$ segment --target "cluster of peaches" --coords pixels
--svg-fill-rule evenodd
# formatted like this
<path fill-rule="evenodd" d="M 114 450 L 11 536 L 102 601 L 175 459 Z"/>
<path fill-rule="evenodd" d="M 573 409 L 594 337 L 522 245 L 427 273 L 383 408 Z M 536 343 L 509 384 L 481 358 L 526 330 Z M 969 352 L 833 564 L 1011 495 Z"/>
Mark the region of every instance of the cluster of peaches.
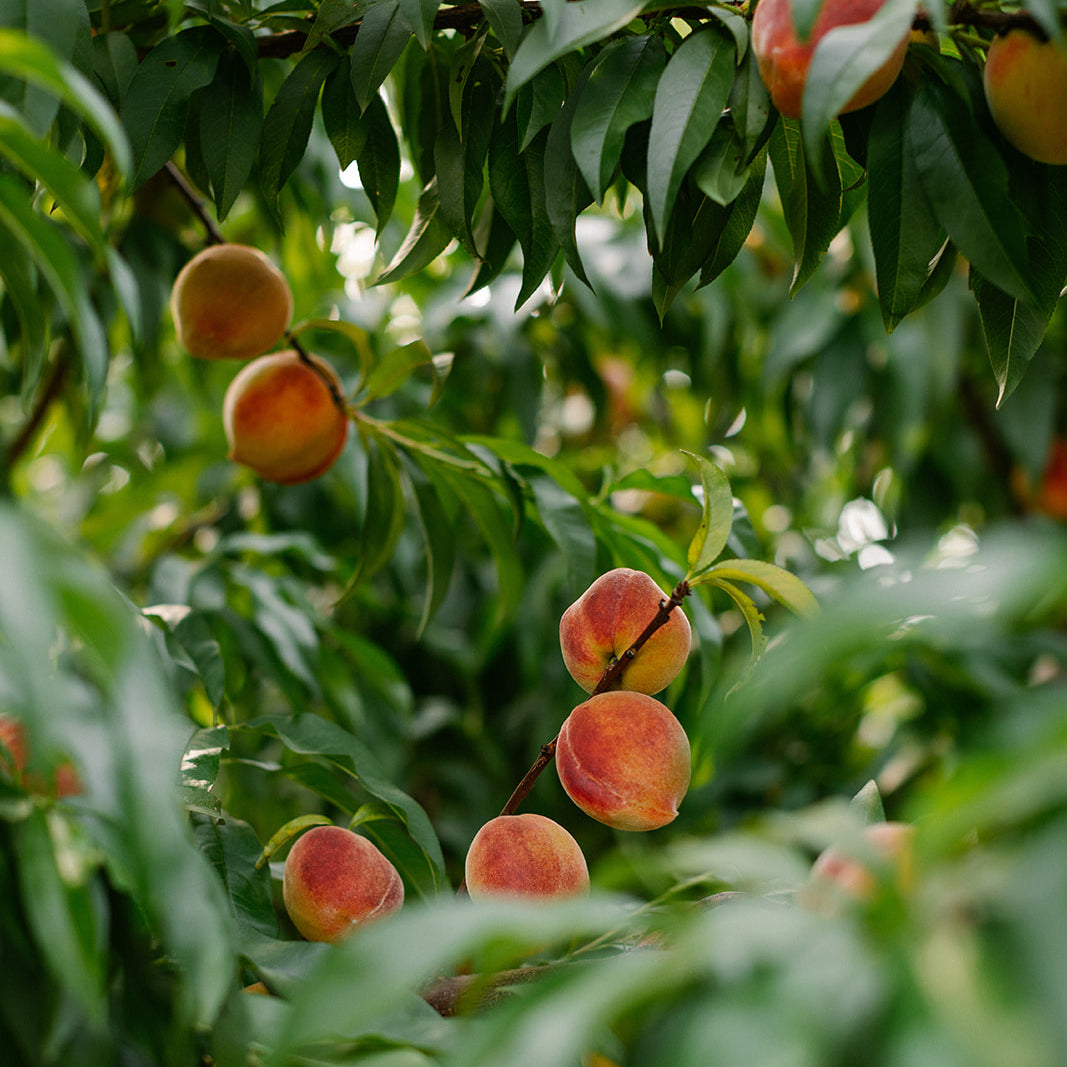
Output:
<path fill-rule="evenodd" d="M 230 384 L 224 400 L 223 416 L 230 458 L 254 470 L 260 477 L 283 484 L 295 484 L 319 477 L 336 461 L 346 441 L 349 423 L 338 374 L 325 360 L 294 347 L 273 351 L 287 335 L 293 311 L 293 296 L 285 276 L 262 251 L 242 244 L 224 243 L 207 246 L 184 265 L 175 281 L 171 296 L 171 308 L 179 342 L 194 357 L 211 360 L 226 359 L 247 361 Z"/>
<path fill-rule="evenodd" d="M 682 669 L 690 650 L 691 632 L 685 613 L 676 608 L 634 654 L 628 654 L 667 597 L 645 572 L 619 567 L 599 577 L 561 616 L 560 645 L 567 670 L 590 696 L 571 711 L 559 731 L 553 754 L 562 788 L 585 814 L 618 830 L 649 831 L 665 825 L 675 818 L 690 781 L 690 746 L 685 731 L 671 711 L 651 695 L 664 689 Z M 385 856 L 366 838 L 341 826 L 318 826 L 304 833 L 291 847 L 283 870 L 283 900 L 294 925 L 308 940 L 339 941 L 358 926 L 397 910 L 405 899 L 401 877 Z M 501 814 L 484 824 L 473 838 L 465 859 L 465 887 L 471 898 L 514 897 L 542 900 L 582 894 L 589 889 L 587 862 L 575 838 L 558 822 L 536 813 Z M 615 689 L 599 691 L 604 672 L 619 659 L 627 660 Z"/>
<path fill-rule="evenodd" d="M 1067 43 L 1041 39 L 1027 28 L 1013 27 L 995 38 L 989 48 L 983 74 L 985 93 L 993 120 L 1003 135 L 1016 149 L 1039 162 L 1067 165 Z M 870 21 L 884 5 L 885 0 L 824 0 L 809 36 L 801 41 L 794 26 L 793 0 L 758 0 L 752 24 L 752 47 L 762 79 L 780 113 L 790 118 L 799 119 L 807 74 L 816 46 L 834 28 Z M 908 30 L 883 65 L 873 72 L 841 110 L 853 111 L 873 103 L 888 91 L 902 69 L 908 44 L 914 34 Z M 936 46 L 936 35 L 917 35 Z"/>

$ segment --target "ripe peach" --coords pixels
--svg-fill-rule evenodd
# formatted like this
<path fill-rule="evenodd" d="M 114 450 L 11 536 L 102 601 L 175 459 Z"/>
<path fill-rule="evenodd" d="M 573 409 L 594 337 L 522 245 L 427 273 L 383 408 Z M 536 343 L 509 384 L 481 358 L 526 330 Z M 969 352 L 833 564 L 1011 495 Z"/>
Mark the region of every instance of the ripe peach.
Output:
<path fill-rule="evenodd" d="M 558 774 L 566 794 L 587 814 L 606 825 L 622 830 L 650 830 L 663 826 L 675 818 L 690 781 L 691 748 L 683 727 L 665 705 L 649 695 L 633 692 L 613 691 L 595 695 L 573 709 L 561 728 L 554 757 Z"/>
<path fill-rule="evenodd" d="M 881 8 L 885 0 L 824 0 L 807 41 L 799 40 L 794 26 L 792 0 L 759 0 L 751 26 L 752 47 L 761 77 L 780 113 L 789 118 L 798 119 L 809 66 L 816 47 L 821 39 L 835 27 L 868 21 Z M 853 111 L 871 104 L 887 92 L 901 70 L 910 38 L 910 29 L 886 62 L 871 75 L 848 101 L 842 112 Z"/>
<path fill-rule="evenodd" d="M 1057 165 L 1067 165 L 1067 44 L 1041 40 L 1027 29 L 1015 28 L 994 39 L 988 51 L 983 77 L 986 98 L 994 121 L 1007 140 L 1021 152 L 1040 162 Z"/>
<path fill-rule="evenodd" d="M 341 381 L 331 366 L 319 357 L 309 356 L 310 364 L 292 349 L 259 357 L 244 366 L 231 382 L 224 399 L 223 417 L 230 458 L 247 466 L 266 479 L 289 485 L 314 479 L 327 471 L 340 454 L 348 434 L 348 417 L 341 406 Z"/>
<path fill-rule="evenodd" d="M 0 713 L 0 740 L 7 751 L 0 750 L 0 771 L 22 782 L 26 789 L 34 794 L 62 797 L 78 794 L 83 791 L 83 785 L 76 769 L 69 761 L 62 761 L 56 767 L 50 783 L 40 773 L 26 770 L 29 759 L 29 747 L 23 723 L 12 714 Z"/>
<path fill-rule="evenodd" d="M 879 881 L 874 871 L 859 859 L 848 855 L 832 845 L 820 854 L 813 865 L 809 883 L 803 899 L 817 907 L 832 903 L 833 896 L 841 896 L 860 901 L 870 900 L 877 891 Z M 892 870 L 897 887 L 905 892 L 910 888 L 913 880 L 911 858 L 913 827 L 905 823 L 889 821 L 871 824 L 865 828 L 863 835 L 880 861 Z"/>
<path fill-rule="evenodd" d="M 578 843 L 568 831 L 556 822 L 540 814 L 499 815 L 482 826 L 472 841 L 465 860 L 465 880 L 469 895 L 474 899 L 508 896 L 516 896 L 541 900 L 581 895 L 589 890 L 589 878 L 586 861 Z"/>
<path fill-rule="evenodd" d="M 283 872 L 283 902 L 294 925 L 307 940 L 337 943 L 350 934 L 356 927 L 379 919 L 400 908 L 404 900 L 404 887 L 398 871 L 371 841 L 341 826 L 315 826 L 296 840 L 286 859 Z"/>
<path fill-rule="evenodd" d="M 593 691 L 605 669 L 626 651 L 654 617 L 661 603 L 668 597 L 647 573 L 627 568 L 616 568 L 600 576 L 562 615 L 560 625 L 561 650 L 567 670 L 588 693 Z M 689 622 L 681 608 L 675 608 L 666 623 L 655 631 L 624 670 L 619 683 L 619 688 L 650 694 L 663 690 L 682 669 L 690 651 L 691 633 Z"/>
<path fill-rule="evenodd" d="M 206 359 L 247 359 L 261 354 L 276 346 L 287 330 L 293 313 L 293 299 L 286 277 L 261 250 L 244 245 L 226 243 L 208 246 L 188 261 L 179 273 L 172 288 L 171 307 L 179 342 L 194 357 Z"/>

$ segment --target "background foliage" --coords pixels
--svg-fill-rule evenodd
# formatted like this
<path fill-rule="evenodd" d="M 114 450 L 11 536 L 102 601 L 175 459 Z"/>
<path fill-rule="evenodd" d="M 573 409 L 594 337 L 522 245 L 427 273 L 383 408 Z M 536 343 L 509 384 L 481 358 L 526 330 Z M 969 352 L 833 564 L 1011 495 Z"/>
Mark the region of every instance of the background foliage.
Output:
<path fill-rule="evenodd" d="M 941 47 L 917 42 L 891 96 L 843 123 L 778 119 L 754 76 L 744 7 L 654 9 L 618 0 L 442 7 L 434 3 L 0 1 L 0 320 L 5 504 L 0 512 L 0 706 L 26 720 L 37 770 L 72 759 L 86 790 L 59 800 L 0 784 L 0 1032 L 16 1063 L 481 1063 L 706 1064 L 709 1056 L 786 1064 L 1063 1063 L 1067 991 L 1060 916 L 1065 888 L 1064 512 L 1041 482 L 1063 428 L 1065 170 L 1025 162 L 993 129 L 977 81 L 984 50 L 1004 14 L 1058 29 L 1057 5 L 924 7 Z M 526 805 L 567 825 L 591 859 L 591 900 L 559 908 L 474 908 L 454 898 L 466 847 L 581 696 L 558 656 L 558 616 L 596 575 L 615 565 L 642 567 L 672 587 L 701 517 L 698 470 L 684 452 L 711 458 L 729 474 L 734 516 L 726 556 L 771 561 L 801 576 L 820 598 L 820 617 L 797 622 L 762 597 L 769 648 L 750 675 L 751 638 L 732 600 L 705 587 L 685 602 L 697 638 L 689 666 L 664 696 L 694 743 L 694 784 L 676 822 L 649 835 L 615 833 L 579 815 L 548 770 Z M 194 362 L 177 347 L 166 301 L 176 271 L 216 231 L 270 252 L 294 288 L 297 337 L 336 366 L 355 404 L 355 430 L 338 464 L 319 481 L 283 490 L 227 462 L 219 412 L 233 366 Z M 336 950 L 300 942 L 277 903 L 286 835 L 316 818 L 356 825 L 390 855 L 406 880 L 405 911 Z M 827 915 L 796 905 L 813 856 L 830 840 L 856 847 L 863 813 L 847 801 L 874 779 L 887 815 L 916 824 L 915 887 Z M 441 1017 L 420 994 L 442 974 L 490 975 L 531 963 L 553 966 L 487 1011 Z M 830 56 L 811 113 L 832 115 L 838 57 Z M 915 5 L 892 2 L 886 23 L 907 26 Z M 280 996 L 242 995 L 259 978 Z"/>

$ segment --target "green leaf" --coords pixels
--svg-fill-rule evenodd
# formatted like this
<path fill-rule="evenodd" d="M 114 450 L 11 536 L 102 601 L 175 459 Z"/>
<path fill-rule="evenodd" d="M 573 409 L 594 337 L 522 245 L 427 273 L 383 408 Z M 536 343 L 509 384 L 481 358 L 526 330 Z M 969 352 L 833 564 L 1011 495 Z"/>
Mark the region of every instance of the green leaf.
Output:
<path fill-rule="evenodd" d="M 440 480 L 434 480 L 412 463 L 408 472 L 426 548 L 427 572 L 426 592 L 417 632 L 421 636 L 443 602 L 449 590 L 455 565 L 456 551 L 454 519 L 450 513 L 453 497 Z M 450 507 L 447 511 L 442 497 L 449 500 Z"/>
<path fill-rule="evenodd" d="M 494 129 L 488 152 L 488 175 L 494 203 L 520 244 L 523 254 L 522 284 L 515 306 L 519 307 L 531 296 L 547 273 L 560 247 L 548 219 L 545 190 L 544 147 L 547 135 L 543 131 L 524 152 L 519 153 L 517 120 L 512 112 Z"/>
<path fill-rule="evenodd" d="M 525 479 L 532 491 L 539 518 L 562 554 L 566 566 L 568 587 L 572 589 L 582 589 L 589 583 L 589 576 L 596 573 L 597 546 L 588 516 L 580 501 L 545 474 L 526 475 Z"/>
<path fill-rule="evenodd" d="M 399 0 L 399 7 L 405 19 L 414 32 L 416 38 L 424 50 L 429 48 L 433 31 L 435 18 L 439 4 L 439 0 Z"/>
<path fill-rule="evenodd" d="M 278 200 L 282 188 L 303 158 L 307 147 L 322 86 L 327 76 L 339 63 L 338 55 L 325 47 L 306 54 L 289 73 L 274 98 L 263 122 L 259 153 L 259 167 L 260 185 L 273 212 L 278 216 Z"/>
<path fill-rule="evenodd" d="M 10 161 L 31 181 L 37 180 L 46 188 L 72 227 L 102 258 L 105 253 L 105 239 L 100 226 L 101 205 L 98 187 L 83 171 L 36 137 L 26 126 L 19 115 L 5 103 L 0 100 L 0 154 Z"/>
<path fill-rule="evenodd" d="M 571 148 L 571 126 L 575 108 L 576 95 L 570 95 L 550 128 L 545 146 L 545 203 L 550 224 L 568 265 L 580 281 L 591 289 L 577 245 L 575 230 L 577 216 L 592 202 L 592 197 L 574 159 Z M 581 94 L 581 83 L 585 76 L 584 72 L 575 93 Z"/>
<path fill-rule="evenodd" d="M 907 124 L 907 142 L 924 191 L 937 219 L 964 256 L 987 279 L 1013 297 L 1033 305 L 1037 303 L 1029 276 L 1024 218 L 1010 196 L 1008 172 L 1004 160 L 978 122 L 967 100 L 936 77 L 926 76 L 919 82 Z"/>
<path fill-rule="evenodd" d="M 767 645 L 768 639 L 763 630 L 763 617 L 753 599 L 733 583 L 719 576 L 712 570 L 704 574 L 697 584 L 706 584 L 719 589 L 730 597 L 740 612 L 749 630 L 752 646 L 749 660 L 742 676 L 731 689 L 731 693 L 742 685 L 752 673 Z"/>
<path fill-rule="evenodd" d="M 107 339 L 86 287 L 86 281 L 79 268 L 75 255 L 58 228 L 35 211 L 26 199 L 24 187 L 14 178 L 0 174 L 0 222 L 27 252 L 55 293 L 68 318 L 78 349 L 89 390 L 90 403 L 94 407 L 103 390 L 109 359 Z"/>
<path fill-rule="evenodd" d="M 442 217 L 470 254 L 476 255 L 473 218 L 484 187 L 484 170 L 493 123 L 484 117 L 491 114 L 495 90 L 491 67 L 487 60 L 478 60 L 465 78 L 459 111 L 461 126 L 445 121 L 440 126 L 434 148 L 434 155 Z"/>
<path fill-rule="evenodd" d="M 710 139 L 726 105 L 734 78 L 736 51 L 733 39 L 724 29 L 716 25 L 687 37 L 667 64 L 657 86 L 648 145 L 648 196 L 655 232 L 662 237 L 683 177 Z"/>
<path fill-rule="evenodd" d="M 543 70 L 518 92 L 515 107 L 519 136 L 519 152 L 524 151 L 538 134 L 554 120 L 568 94 L 562 71 L 558 65 L 553 64 Z"/>
<path fill-rule="evenodd" d="M 365 122 L 351 83 L 350 55 L 346 53 L 340 57 L 338 65 L 330 72 L 325 81 L 321 99 L 321 111 L 326 132 L 342 170 L 356 160 L 367 144 L 369 123 Z"/>
<path fill-rule="evenodd" d="M 94 75 L 103 86 L 116 111 L 120 111 L 128 88 L 136 72 L 138 65 L 137 49 L 128 35 L 118 32 L 99 33 L 93 37 Z"/>
<path fill-rule="evenodd" d="M 29 395 L 37 386 L 44 363 L 47 332 L 47 310 L 38 288 L 33 262 L 26 248 L 21 245 L 6 226 L 0 226 L 0 274 L 6 295 L 10 298 L 18 318 L 22 341 L 22 387 L 24 396 Z"/>
<path fill-rule="evenodd" d="M 801 110 L 801 129 L 808 158 L 821 166 L 822 156 L 818 148 L 831 123 L 866 80 L 885 63 L 907 37 L 915 14 L 916 0 L 887 0 L 869 20 L 836 26 L 820 39 L 812 55 L 805 82 Z"/>
<path fill-rule="evenodd" d="M 402 244 L 384 270 L 375 280 L 374 284 L 379 285 L 397 281 L 418 272 L 439 256 L 445 249 L 453 238 L 452 230 L 441 216 L 436 174 L 421 192 L 412 224 Z"/>
<path fill-rule="evenodd" d="M 504 109 L 508 109 L 513 98 L 518 89 L 551 63 L 562 56 L 608 36 L 625 26 L 640 13 L 644 5 L 634 0 L 576 0 L 563 5 L 556 20 L 544 18 L 535 23 L 520 44 L 510 65 L 506 79 Z"/>
<path fill-rule="evenodd" d="M 793 241 L 794 259 L 794 274 L 790 292 L 795 293 L 814 274 L 830 242 L 840 229 L 842 202 L 842 190 L 830 139 L 824 138 L 822 151 L 825 157 L 822 183 L 816 181 L 807 163 L 798 124 L 794 120 L 781 118 L 770 138 L 770 159 L 788 227 Z"/>
<path fill-rule="evenodd" d="M 228 816 L 224 819 L 201 818 L 194 821 L 194 834 L 197 845 L 212 863 L 226 889 L 233 915 L 242 923 L 268 936 L 278 937 L 278 922 L 272 896 L 271 876 L 267 867 L 257 863 L 261 850 L 259 841 L 253 828 L 247 822 Z"/>
<path fill-rule="evenodd" d="M 247 182 L 256 161 L 264 119 L 262 105 L 262 84 L 251 81 L 247 70 L 234 56 L 224 53 L 221 57 L 216 75 L 210 86 L 200 92 L 211 98 L 200 109 L 200 147 L 210 181 L 219 221 L 223 220 Z"/>
<path fill-rule="evenodd" d="M 134 167 L 129 182 L 130 190 L 136 189 L 156 173 L 175 153 L 184 134 L 190 95 L 212 82 L 223 44 L 217 33 L 209 27 L 200 26 L 185 30 L 155 46 L 141 62 L 128 88 L 121 115 L 132 148 Z"/>
<path fill-rule="evenodd" d="M 478 0 L 495 35 L 500 42 L 509 61 L 513 59 L 520 42 L 523 31 L 522 8 L 518 0 Z"/>
<path fill-rule="evenodd" d="M 482 212 L 474 234 L 479 261 L 464 294 L 468 295 L 489 284 L 504 270 L 516 241 L 516 235 L 490 197 Z"/>
<path fill-rule="evenodd" d="M 818 612 L 818 603 L 808 587 L 795 575 L 774 564 L 765 561 L 749 559 L 730 559 L 716 564 L 693 584 L 703 584 L 705 579 L 746 582 L 755 585 L 791 611 L 800 616 L 810 617 Z"/>
<path fill-rule="evenodd" d="M 733 496 L 728 479 L 722 469 L 703 456 L 687 452 L 688 456 L 696 463 L 701 476 L 703 495 L 702 515 L 700 523 L 687 549 L 687 581 L 706 570 L 722 552 L 726 545 L 733 522 Z"/>
<path fill-rule="evenodd" d="M 273 833 L 256 858 L 255 865 L 257 869 L 264 868 L 271 859 L 291 841 L 304 831 L 315 826 L 334 824 L 329 817 L 320 813 L 311 813 L 298 816 L 288 820 Z M 236 730 L 245 729 L 256 730 L 264 726 L 264 719 L 237 726 Z M 274 721 L 268 719 L 267 724 L 273 727 Z"/>
<path fill-rule="evenodd" d="M 762 199 L 766 173 L 767 151 L 762 149 L 749 169 L 748 177 L 744 186 L 730 207 L 729 212 L 713 251 L 706 260 L 701 271 L 699 286 L 707 285 L 717 277 L 736 259 L 753 227 Z"/>
<path fill-rule="evenodd" d="M 865 825 L 884 822 L 886 817 L 882 798 L 876 781 L 872 779 L 867 782 L 851 799 L 849 807 L 860 815 Z"/>
<path fill-rule="evenodd" d="M 400 57 L 413 31 L 396 0 L 382 0 L 365 11 L 360 26 L 360 31 L 350 52 L 352 86 L 360 106 L 365 110 Z"/>
<path fill-rule="evenodd" d="M 601 203 L 621 156 L 626 133 L 634 124 L 651 118 L 657 85 L 666 64 L 666 50 L 659 36 L 645 35 L 624 38 L 610 43 L 592 60 L 589 77 L 578 96 L 571 125 L 571 146 L 574 158 L 596 202 Z"/>
<path fill-rule="evenodd" d="M 877 105 L 868 142 L 868 222 L 875 262 L 879 301 L 886 330 L 891 332 L 905 316 L 925 302 L 930 278 L 945 243 L 945 233 L 929 205 L 911 154 L 907 128 L 913 91 L 906 80 L 901 79 Z"/>
<path fill-rule="evenodd" d="M 391 394 L 407 381 L 413 371 L 422 366 L 433 366 L 433 354 L 424 341 L 419 339 L 405 345 L 394 348 L 381 359 L 363 381 L 358 394 L 358 400 L 360 404 Z"/>
<path fill-rule="evenodd" d="M 399 143 L 384 101 L 377 94 L 365 109 L 363 115 L 366 126 L 366 141 L 364 147 L 357 153 L 356 162 L 363 188 L 375 213 L 377 221 L 377 233 L 379 238 L 391 216 L 398 190 L 401 165 Z"/>
<path fill-rule="evenodd" d="M 750 49 L 745 54 L 739 65 L 728 103 L 730 119 L 742 143 L 742 159 L 746 162 L 751 162 L 768 140 L 777 117 L 759 73 L 758 62 Z"/>
<path fill-rule="evenodd" d="M 405 511 L 399 467 L 392 444 L 379 434 L 368 432 L 364 434 L 367 487 L 367 498 L 361 527 L 359 552 L 355 570 L 346 587 L 345 595 L 384 566 L 393 553 L 404 524 Z"/>
<path fill-rule="evenodd" d="M 131 149 L 125 133 L 107 99 L 76 69 L 60 60 L 41 42 L 27 37 L 18 31 L 0 28 L 0 72 L 25 79 L 45 89 L 78 115 L 82 116 L 111 152 L 117 171 L 125 177 L 131 166 Z"/>
<path fill-rule="evenodd" d="M 303 52 L 310 52 L 320 45 L 333 33 L 359 20 L 361 5 L 350 0 L 321 0 L 315 12 L 315 16 L 304 43 Z"/>

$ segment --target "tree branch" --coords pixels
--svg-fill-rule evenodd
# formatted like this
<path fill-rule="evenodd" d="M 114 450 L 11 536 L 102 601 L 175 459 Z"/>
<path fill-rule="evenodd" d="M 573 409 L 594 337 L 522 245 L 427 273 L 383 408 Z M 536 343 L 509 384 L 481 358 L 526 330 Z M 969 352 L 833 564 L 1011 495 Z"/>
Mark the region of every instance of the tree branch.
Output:
<path fill-rule="evenodd" d="M 64 340 L 59 347 L 48 378 L 25 422 L 8 447 L 4 456 L 4 466 L 8 472 L 34 439 L 51 405 L 60 395 L 70 369 L 69 346 Z"/>

